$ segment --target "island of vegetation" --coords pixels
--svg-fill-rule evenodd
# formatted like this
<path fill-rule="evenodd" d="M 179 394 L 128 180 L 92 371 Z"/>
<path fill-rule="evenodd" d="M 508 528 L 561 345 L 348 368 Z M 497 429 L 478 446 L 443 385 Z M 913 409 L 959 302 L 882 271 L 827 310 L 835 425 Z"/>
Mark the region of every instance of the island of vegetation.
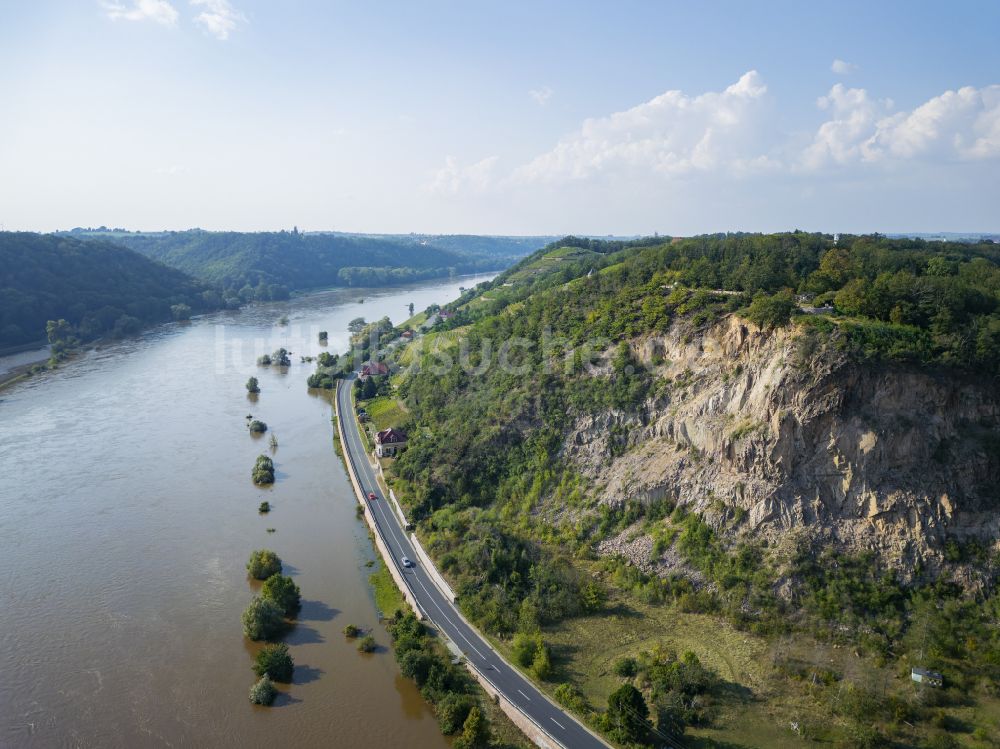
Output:
<path fill-rule="evenodd" d="M 265 674 L 252 686 L 249 695 L 250 702 L 257 705 L 266 706 L 272 705 L 277 695 L 277 691 L 269 677 Z"/>
<path fill-rule="evenodd" d="M 258 485 L 268 485 L 274 483 L 275 477 L 273 461 L 267 455 L 260 455 L 257 459 L 253 468 L 251 476 L 254 483 Z"/>
<path fill-rule="evenodd" d="M 294 664 L 286 643 L 267 643 L 256 654 L 252 669 L 258 677 L 266 677 L 273 681 L 286 683 L 291 682 L 294 670 Z"/>
<path fill-rule="evenodd" d="M 258 580 L 266 580 L 272 576 L 282 571 L 282 564 L 281 560 L 273 551 L 264 549 L 262 550 L 256 550 L 252 553 L 246 566 L 249 576 Z"/>
<path fill-rule="evenodd" d="M 278 693 L 271 681 L 291 682 L 294 671 L 294 663 L 286 644 L 275 642 L 289 627 L 289 622 L 297 616 L 301 605 L 301 593 L 297 584 L 288 576 L 282 574 L 282 564 L 280 558 L 272 551 L 264 549 L 253 551 L 247 564 L 248 577 L 264 581 L 260 594 L 253 597 L 241 617 L 244 636 L 253 641 L 267 641 L 256 654 L 252 666 L 254 673 L 260 678 L 250 690 L 250 701 L 255 704 L 270 705 Z"/>

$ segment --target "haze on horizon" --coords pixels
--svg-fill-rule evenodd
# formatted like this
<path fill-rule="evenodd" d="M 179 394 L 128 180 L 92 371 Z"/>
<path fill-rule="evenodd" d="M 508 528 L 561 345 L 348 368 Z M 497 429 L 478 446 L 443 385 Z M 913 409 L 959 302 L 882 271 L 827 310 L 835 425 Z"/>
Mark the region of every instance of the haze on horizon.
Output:
<path fill-rule="evenodd" d="M 135 229 L 277 229 L 490 234 L 687 234 L 726 230 L 928 231 L 1000 232 L 996 207 L 1000 202 L 1000 6 L 968 1 L 937 7 L 906 2 L 814 4 L 678 3 L 385 3 L 379 8 L 346 2 L 237 0 L 46 0 L 0 6 L 0 225 L 7 229 L 46 231 L 104 224 Z"/>

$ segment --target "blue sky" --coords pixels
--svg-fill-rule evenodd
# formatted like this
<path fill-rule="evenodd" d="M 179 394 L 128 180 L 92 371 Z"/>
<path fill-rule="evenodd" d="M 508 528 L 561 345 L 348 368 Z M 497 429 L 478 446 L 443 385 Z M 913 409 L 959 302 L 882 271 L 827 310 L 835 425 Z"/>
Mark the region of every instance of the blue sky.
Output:
<path fill-rule="evenodd" d="M 0 223 L 8 229 L 46 230 L 104 224 L 133 228 L 275 229 L 297 225 L 308 230 L 627 234 L 804 228 L 831 231 L 999 231 L 1000 223 L 1000 4 L 993 2 L 611 2 L 356 2 L 279 0 L 40 0 L 0 6 Z"/>

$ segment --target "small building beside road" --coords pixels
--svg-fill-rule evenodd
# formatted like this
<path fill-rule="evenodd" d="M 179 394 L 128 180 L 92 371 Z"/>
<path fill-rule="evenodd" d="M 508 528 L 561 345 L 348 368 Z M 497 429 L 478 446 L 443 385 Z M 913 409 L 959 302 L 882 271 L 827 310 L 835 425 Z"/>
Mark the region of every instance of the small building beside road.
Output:
<path fill-rule="evenodd" d="M 388 364 L 384 362 L 372 362 L 370 361 L 362 366 L 359 376 L 360 381 L 365 381 L 368 377 L 383 376 L 390 374 L 390 369 Z"/>
<path fill-rule="evenodd" d="M 405 448 L 407 440 L 406 434 L 402 430 L 390 427 L 377 433 L 375 437 L 375 452 L 378 457 L 394 457 Z"/>

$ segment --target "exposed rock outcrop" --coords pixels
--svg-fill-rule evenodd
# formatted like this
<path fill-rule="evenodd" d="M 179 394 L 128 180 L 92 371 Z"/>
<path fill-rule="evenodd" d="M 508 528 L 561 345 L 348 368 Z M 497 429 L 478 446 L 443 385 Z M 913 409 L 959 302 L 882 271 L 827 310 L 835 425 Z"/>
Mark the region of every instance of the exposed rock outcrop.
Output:
<path fill-rule="evenodd" d="M 727 532 L 780 541 L 791 529 L 850 551 L 871 550 L 909 579 L 919 567 L 932 574 L 942 571 L 944 542 L 976 539 L 993 545 L 1000 536 L 1000 395 L 996 384 L 953 372 L 933 372 L 899 366 L 857 364 L 841 353 L 833 342 L 809 340 L 796 325 L 771 333 L 733 316 L 701 332 L 676 324 L 668 335 L 634 342 L 636 353 L 647 362 L 656 361 L 657 391 L 636 413 L 607 412 L 578 419 L 564 444 L 564 455 L 600 489 L 601 500 L 612 504 L 628 500 L 652 501 L 666 497 L 710 516 L 728 513 Z M 980 582 L 976 569 L 951 565 L 948 574 L 973 587 Z"/>

